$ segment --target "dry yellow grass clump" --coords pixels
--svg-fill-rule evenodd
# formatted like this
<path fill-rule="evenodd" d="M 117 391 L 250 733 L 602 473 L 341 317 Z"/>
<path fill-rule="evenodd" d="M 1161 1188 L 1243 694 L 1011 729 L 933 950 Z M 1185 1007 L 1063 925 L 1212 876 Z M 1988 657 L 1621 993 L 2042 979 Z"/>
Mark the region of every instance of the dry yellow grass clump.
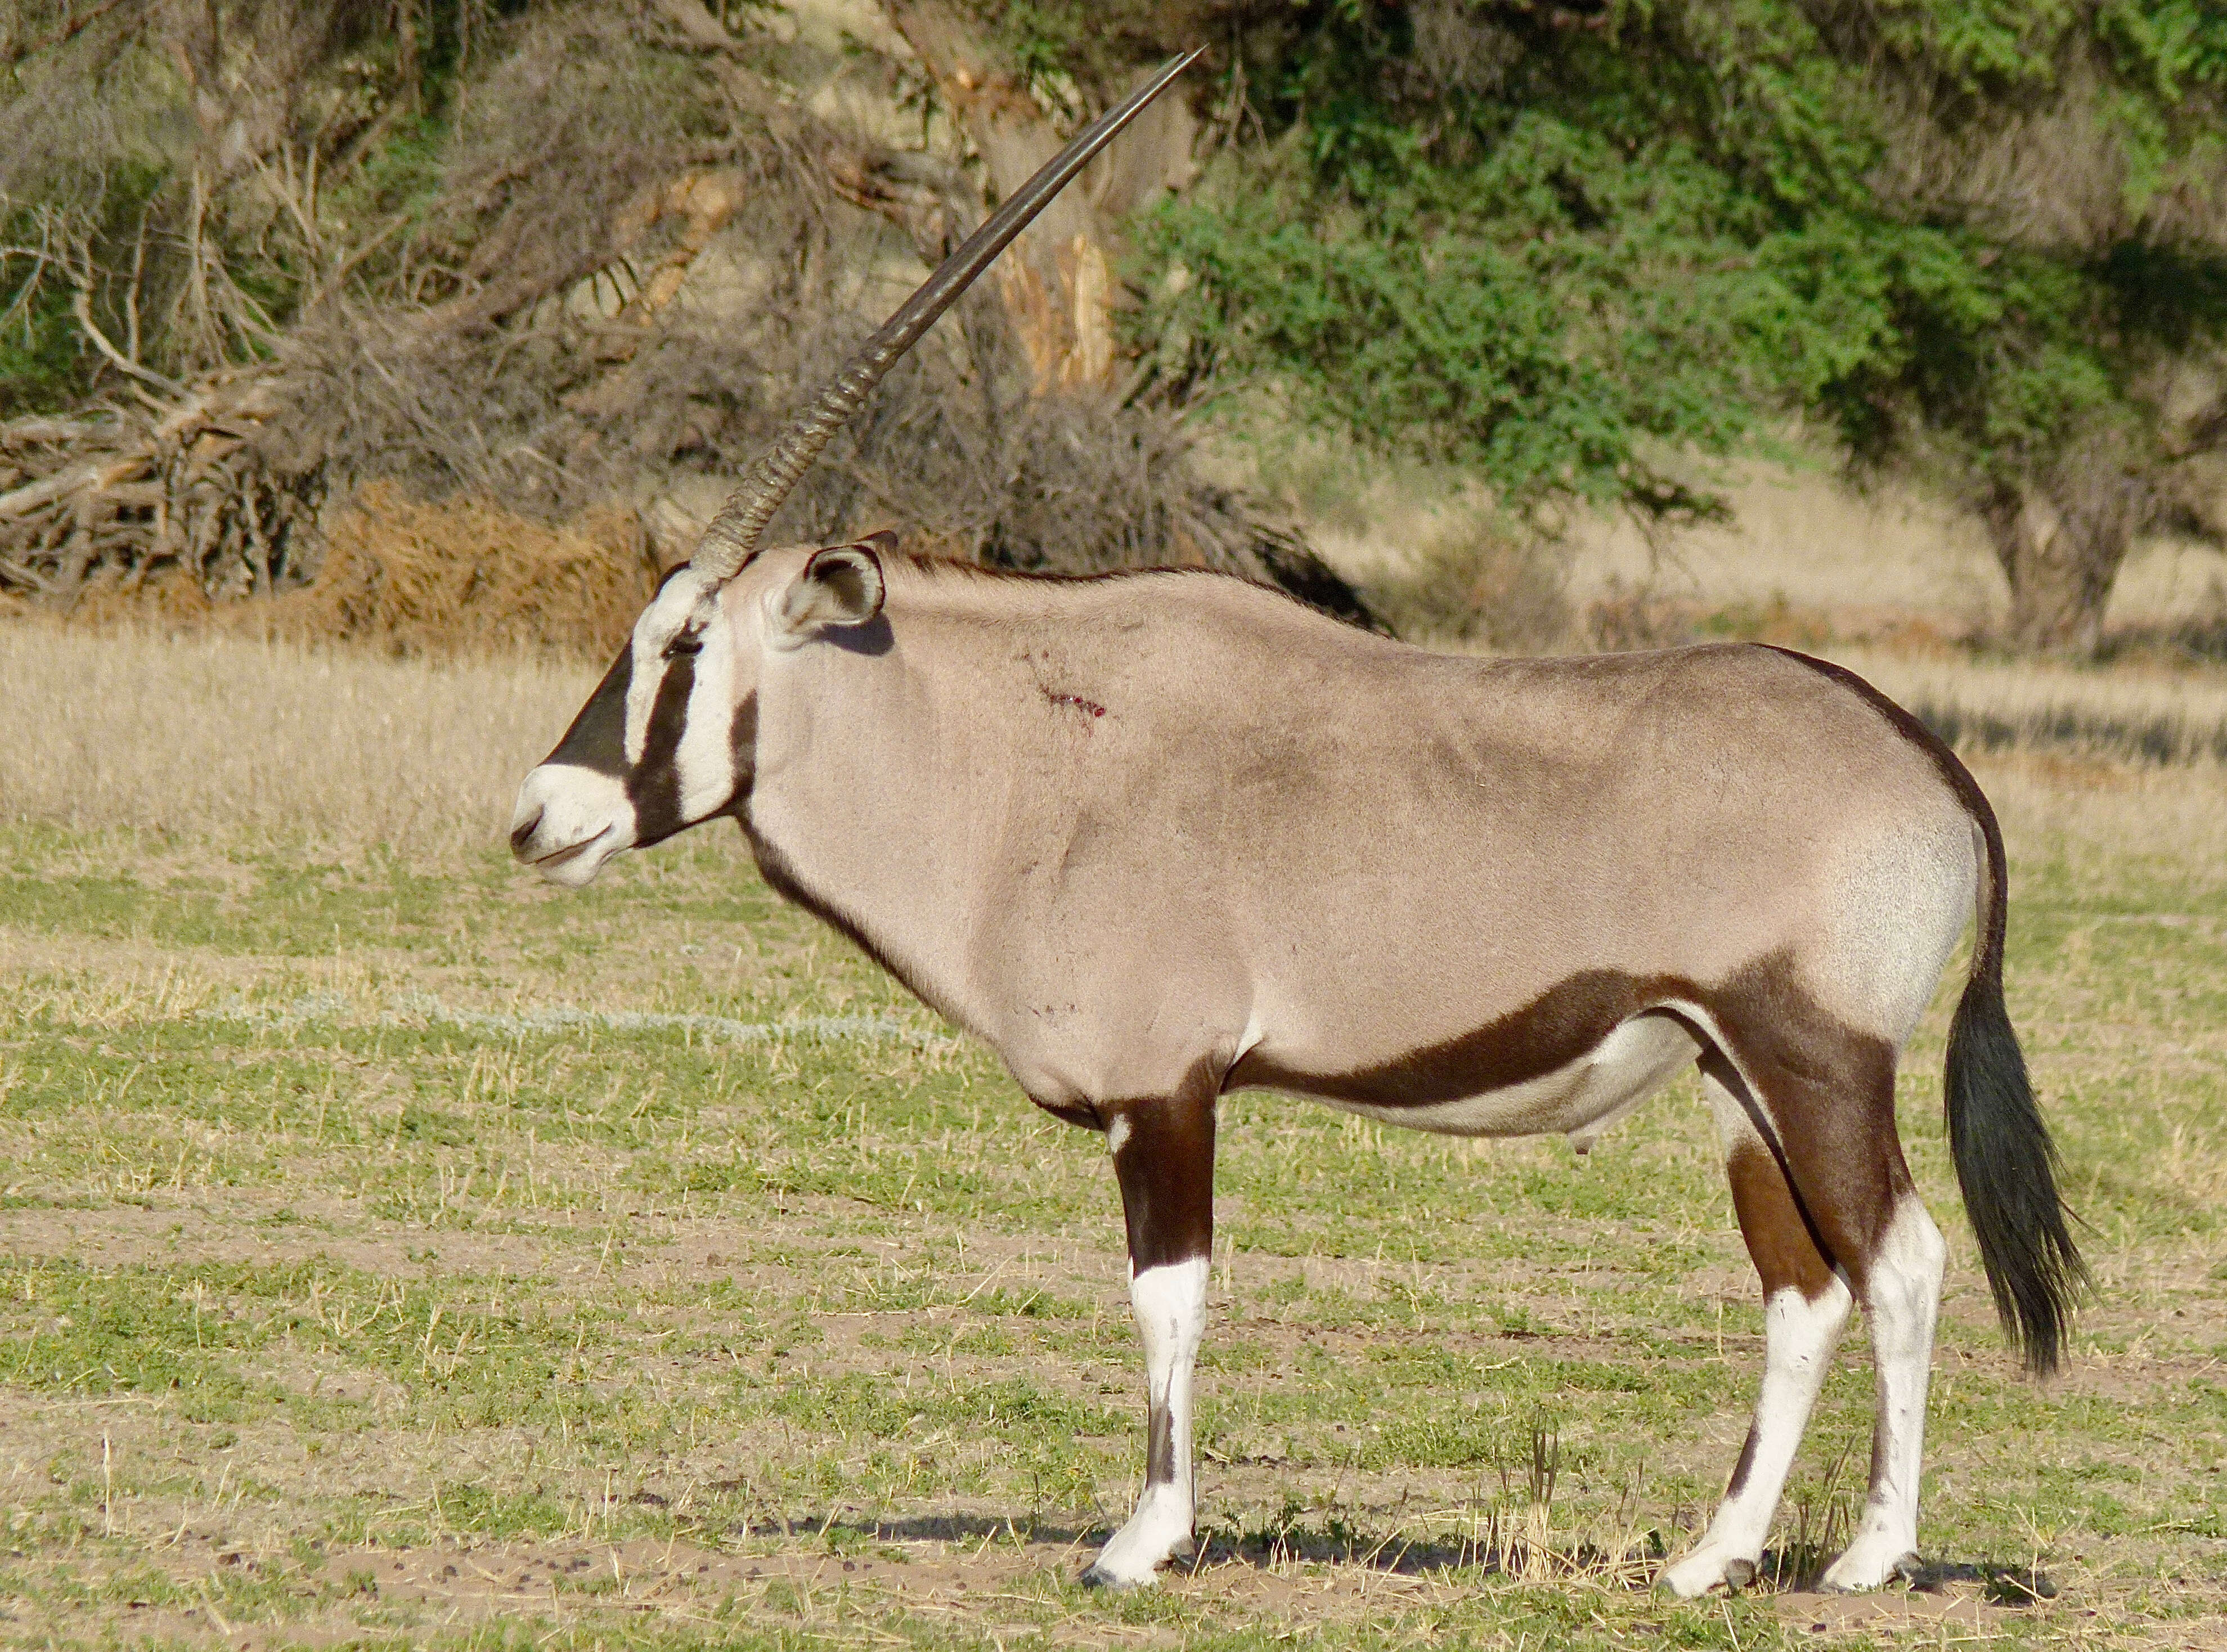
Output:
<path fill-rule="evenodd" d="M 608 656 L 622 644 L 656 584 L 660 571 L 654 550 L 633 510 L 614 506 L 590 510 L 559 526 L 548 526 L 485 500 L 461 497 L 432 504 L 413 500 L 389 482 L 368 485 L 328 526 L 322 562 L 310 584 L 269 601 L 213 601 L 192 578 L 175 575 L 137 587 L 96 588 L 68 616 L 95 628 L 137 625 L 295 641 L 361 642 L 398 654 L 455 655 L 533 650 L 555 654 Z M 3 612 L 35 612 L 19 603 Z"/>
<path fill-rule="evenodd" d="M 371 641 L 405 653 L 452 653 L 538 647 L 565 654 L 609 654 L 622 642 L 657 584 L 656 558 L 633 512 L 616 507 L 595 510 L 559 528 L 546 528 L 488 501 L 463 499 L 431 506 L 412 501 L 387 483 L 371 485 L 331 528 L 322 564 L 311 586 L 278 604 L 284 625 L 310 636 Z"/>
<path fill-rule="evenodd" d="M 196 834 L 309 837 L 345 851 L 386 844 L 416 858 L 445 858 L 500 842 L 519 778 L 554 742 L 594 681 L 595 667 L 520 655 L 475 661 L 403 660 L 279 641 L 124 628 L 105 635 L 32 621 L 0 625 L 0 704 L 9 707 L 10 738 L 0 742 L 0 821 L 37 821 L 76 828 L 162 828 Z"/>

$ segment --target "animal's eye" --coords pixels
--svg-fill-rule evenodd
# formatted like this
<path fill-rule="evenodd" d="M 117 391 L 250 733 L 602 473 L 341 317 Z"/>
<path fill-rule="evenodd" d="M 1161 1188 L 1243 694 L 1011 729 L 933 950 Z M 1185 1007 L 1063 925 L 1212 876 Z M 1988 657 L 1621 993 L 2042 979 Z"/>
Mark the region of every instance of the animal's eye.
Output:
<path fill-rule="evenodd" d="M 662 651 L 664 658 L 670 659 L 685 656 L 693 656 L 700 653 L 703 646 L 700 633 L 684 633 L 672 639 Z"/>

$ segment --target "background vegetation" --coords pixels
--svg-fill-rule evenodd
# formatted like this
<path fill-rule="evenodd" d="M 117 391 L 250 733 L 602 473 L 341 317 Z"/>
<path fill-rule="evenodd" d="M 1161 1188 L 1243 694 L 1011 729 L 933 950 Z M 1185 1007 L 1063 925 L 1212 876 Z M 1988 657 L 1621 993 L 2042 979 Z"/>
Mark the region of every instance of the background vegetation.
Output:
<path fill-rule="evenodd" d="M 1571 495 L 1669 514 L 1713 507 L 1691 462 L 1752 443 L 1791 409 L 1831 433 L 1857 467 L 1922 471 L 1986 520 L 2013 590 L 2022 641 L 2092 645 L 2112 578 L 2134 533 L 2166 523 L 2217 531 L 2211 450 L 2227 416 L 2214 351 L 2227 314 L 2227 14 L 2191 4 L 1749 3 L 1466 5 L 1443 2 L 1396 10 L 1323 5 L 1240 35 L 1259 142 L 1233 145 L 1205 186 L 1156 220 L 1154 250 L 1195 277 L 1159 307 L 1195 371 L 1268 370 L 1313 412 L 1399 447 L 1472 464 L 1513 509 Z"/>
<path fill-rule="evenodd" d="M 1721 461 L 1823 442 L 1858 475 L 1912 478 L 1983 522 L 2011 588 L 2016 641 L 2093 650 L 2115 574 L 2139 534 L 2227 529 L 2227 20 L 2200 0 L 1694 0 L 1095 6 L 939 0 L 792 12 L 680 0 L 284 0 L 277 5 L 32 0 L 0 28 L 1 303 L 0 583 L 53 599 L 179 567 L 210 592 L 271 590 L 309 573 L 336 507 L 382 476 L 423 501 L 463 491 L 549 520 L 618 502 L 672 555 L 803 387 L 1069 127 L 1171 51 L 1205 41 L 1209 62 L 1038 229 L 807 488 L 781 526 L 802 535 L 891 521 L 953 552 L 1019 567 L 1203 560 L 1277 580 L 1350 614 L 1361 600 L 1311 557 L 1292 520 L 1196 457 L 1198 435 L 1311 425 L 1384 457 L 1432 462 L 1488 501 L 1500 541 L 1546 542 L 1582 507 L 1669 525 L 1722 515 Z"/>
<path fill-rule="evenodd" d="M 0 427 L 0 580 L 58 603 L 175 571 L 214 596 L 270 592 L 309 574 L 335 513 L 367 481 L 392 479 L 420 501 L 469 494 L 546 521 L 615 502 L 630 510 L 670 561 L 778 420 L 981 212 L 981 191 L 936 154 L 889 147 L 868 119 L 821 119 L 795 88 L 866 97 L 886 125 L 910 96 L 902 67 L 779 39 L 759 13 L 720 17 L 691 0 L 520 9 L 293 0 L 275 5 L 35 7 L 8 48 L 13 95 L 0 114 L 0 200 L 10 214 L 7 399 L 30 414 Z M 906 526 L 928 545 L 1018 567 L 1180 560 L 1224 565 L 1351 609 L 1352 597 L 1269 512 L 1198 475 L 1171 411 L 1123 405 L 1101 386 L 1039 395 L 1024 347 L 988 294 L 903 369 L 865 422 L 811 477 L 775 531 L 821 537 L 863 518 Z"/>

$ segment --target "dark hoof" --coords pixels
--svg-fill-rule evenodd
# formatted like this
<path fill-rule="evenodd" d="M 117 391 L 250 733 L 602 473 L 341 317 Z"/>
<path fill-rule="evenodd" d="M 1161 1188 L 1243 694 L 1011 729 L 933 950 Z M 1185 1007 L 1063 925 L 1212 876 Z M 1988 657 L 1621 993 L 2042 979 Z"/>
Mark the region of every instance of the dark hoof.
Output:
<path fill-rule="evenodd" d="M 1752 1585 L 1758 1576 L 1758 1568 L 1755 1563 L 1745 1560 L 1735 1560 L 1727 1563 L 1724 1572 L 1723 1584 L 1727 1591 L 1735 1593 L 1742 1591 Z"/>
<path fill-rule="evenodd" d="M 1112 1591 L 1128 1591 L 1153 1587 L 1158 1580 L 1156 1573 L 1149 1573 L 1142 1578 L 1133 1579 L 1122 1578 L 1103 1568 L 1100 1563 L 1093 1562 L 1081 1575 L 1078 1581 L 1083 1587 Z"/>

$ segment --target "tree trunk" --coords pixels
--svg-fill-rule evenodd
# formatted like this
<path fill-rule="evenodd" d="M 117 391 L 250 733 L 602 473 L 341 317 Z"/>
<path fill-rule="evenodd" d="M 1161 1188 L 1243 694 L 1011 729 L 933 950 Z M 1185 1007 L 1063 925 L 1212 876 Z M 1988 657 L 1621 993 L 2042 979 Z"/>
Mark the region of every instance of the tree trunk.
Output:
<path fill-rule="evenodd" d="M 2101 646 L 2103 622 L 2113 584 L 2130 545 L 2137 513 L 2094 500 L 2061 501 L 2041 484 L 2000 485 L 1982 513 L 2012 596 L 2011 627 L 2013 641 L 2025 649 L 2094 654 Z"/>
<path fill-rule="evenodd" d="M 1031 366 L 1036 391 L 1107 387 L 1113 380 L 1119 245 L 1114 225 L 1163 188 L 1180 189 L 1192 175 L 1191 147 L 1197 124 L 1178 88 L 1144 111 L 1112 148 L 1047 207 L 994 267 L 1002 301 Z M 1026 86 L 943 0 L 891 0 L 890 17 L 921 60 L 984 163 L 993 200 L 1008 197 L 1061 148 L 1062 134 Z"/>

